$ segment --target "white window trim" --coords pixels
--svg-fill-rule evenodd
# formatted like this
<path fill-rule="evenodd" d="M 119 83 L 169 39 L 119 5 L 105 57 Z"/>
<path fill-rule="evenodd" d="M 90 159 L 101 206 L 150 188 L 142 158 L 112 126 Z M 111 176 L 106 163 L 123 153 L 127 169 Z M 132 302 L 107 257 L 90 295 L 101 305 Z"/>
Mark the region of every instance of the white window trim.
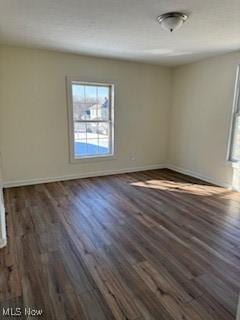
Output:
<path fill-rule="evenodd" d="M 113 82 L 107 82 L 85 81 L 77 77 L 72 77 L 66 76 L 67 88 L 67 96 L 68 118 L 69 144 L 70 160 L 71 163 L 87 162 L 91 162 L 107 160 L 111 160 L 115 159 L 115 142 L 114 133 L 115 129 L 114 120 L 114 92 L 115 86 Z M 76 158 L 74 154 L 74 132 L 73 109 L 72 86 L 74 82 L 85 85 L 107 86 L 111 88 L 110 99 L 110 121 L 109 119 L 110 127 L 110 141 L 109 139 L 111 153 L 104 155 L 99 155 L 85 156 Z M 96 122 L 94 121 L 88 121 L 91 122 Z M 100 121 L 95 121 L 98 122 Z M 108 121 L 103 121 L 106 122 Z"/>
<path fill-rule="evenodd" d="M 228 145 L 227 152 L 227 161 L 231 162 L 232 163 L 239 163 L 239 160 L 232 158 L 233 150 L 234 135 L 235 131 L 236 119 L 239 115 L 240 117 L 240 65 L 238 65 L 237 70 L 235 84 L 234 91 L 234 95 L 232 111 L 231 120 L 229 131 Z"/>

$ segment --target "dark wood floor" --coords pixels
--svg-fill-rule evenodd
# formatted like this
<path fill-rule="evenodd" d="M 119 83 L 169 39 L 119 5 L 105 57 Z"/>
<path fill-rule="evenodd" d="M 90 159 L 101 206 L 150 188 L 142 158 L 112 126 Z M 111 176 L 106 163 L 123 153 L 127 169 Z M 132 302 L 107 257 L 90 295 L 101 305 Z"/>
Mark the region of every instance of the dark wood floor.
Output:
<path fill-rule="evenodd" d="M 145 172 L 44 184 L 33 186 L 13 188 L 5 190 L 8 233 L 8 247 L 0 251 L 0 299 L 1 307 L 28 306 L 44 310 L 41 319 L 52 320 L 56 319 L 93 320 L 117 319 L 134 320 L 154 319 L 161 320 L 235 320 L 238 295 L 240 288 L 240 198 L 239 194 L 166 170 L 155 170 Z M 2 320 L 8 318 L 0 315 Z"/>

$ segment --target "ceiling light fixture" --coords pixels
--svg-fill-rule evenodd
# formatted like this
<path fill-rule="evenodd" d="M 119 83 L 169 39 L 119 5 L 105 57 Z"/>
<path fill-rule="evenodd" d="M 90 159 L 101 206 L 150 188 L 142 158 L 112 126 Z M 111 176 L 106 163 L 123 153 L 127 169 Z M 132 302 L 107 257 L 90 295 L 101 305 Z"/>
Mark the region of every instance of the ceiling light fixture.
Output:
<path fill-rule="evenodd" d="M 157 19 L 163 29 L 167 30 L 171 32 L 172 32 L 180 28 L 183 24 L 188 18 L 188 17 L 185 13 L 177 12 L 168 12 L 157 17 Z"/>

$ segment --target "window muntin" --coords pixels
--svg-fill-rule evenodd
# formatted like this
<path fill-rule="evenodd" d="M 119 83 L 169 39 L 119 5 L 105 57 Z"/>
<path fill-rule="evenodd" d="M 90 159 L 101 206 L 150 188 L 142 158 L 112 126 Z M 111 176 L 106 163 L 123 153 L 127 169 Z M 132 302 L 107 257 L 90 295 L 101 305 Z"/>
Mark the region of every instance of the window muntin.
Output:
<path fill-rule="evenodd" d="M 87 158 L 104 157 L 113 155 L 113 89 L 114 89 L 112 84 L 91 83 L 86 83 L 78 81 L 70 81 L 70 90 L 71 98 L 70 113 L 71 117 L 70 121 L 71 129 L 71 156 L 74 160 L 79 159 Z"/>

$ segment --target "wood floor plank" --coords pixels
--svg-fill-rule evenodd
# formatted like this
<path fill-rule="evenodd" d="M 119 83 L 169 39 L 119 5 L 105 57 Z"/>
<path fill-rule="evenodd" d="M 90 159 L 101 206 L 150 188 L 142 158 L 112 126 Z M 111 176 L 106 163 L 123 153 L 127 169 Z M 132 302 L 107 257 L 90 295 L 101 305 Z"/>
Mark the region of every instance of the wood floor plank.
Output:
<path fill-rule="evenodd" d="M 102 177 L 98 177 L 6 189 L 4 193 L 7 217 L 8 246 L 0 251 L 0 319 L 3 308 L 30 307 L 43 309 L 42 319 L 51 320 L 223 320 L 235 320 L 240 285 L 240 194 L 166 169 Z"/>

